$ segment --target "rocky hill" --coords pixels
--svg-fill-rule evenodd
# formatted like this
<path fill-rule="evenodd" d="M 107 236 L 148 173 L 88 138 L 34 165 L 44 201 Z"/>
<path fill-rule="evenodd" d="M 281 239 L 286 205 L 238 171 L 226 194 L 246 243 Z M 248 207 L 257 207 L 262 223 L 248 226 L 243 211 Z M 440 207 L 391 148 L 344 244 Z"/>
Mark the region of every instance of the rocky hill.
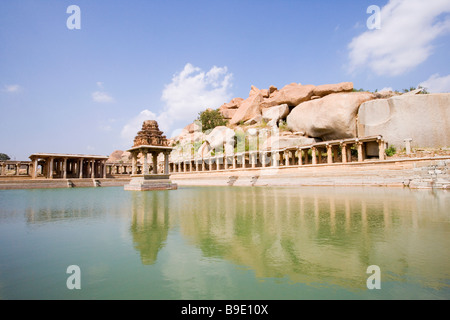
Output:
<path fill-rule="evenodd" d="M 237 141 L 240 135 L 265 135 L 264 139 L 258 138 L 258 149 L 269 149 L 275 145 L 280 148 L 298 145 L 306 145 L 319 141 L 357 137 L 357 125 L 356 121 L 358 109 L 362 103 L 376 99 L 386 99 L 400 94 L 395 92 L 387 91 L 374 93 L 366 92 L 355 92 L 352 82 L 344 82 L 339 84 L 311 85 L 304 85 L 297 83 L 288 84 L 281 89 L 271 86 L 267 89 L 259 89 L 252 85 L 247 99 L 235 98 L 219 107 L 219 111 L 228 122 L 227 126 L 220 126 L 209 132 L 202 132 L 200 123 L 194 121 L 183 129 L 180 135 L 171 139 L 173 146 L 185 153 L 187 149 L 198 155 L 204 155 L 224 145 L 225 152 L 237 151 Z M 276 135 L 270 135 L 269 131 L 276 131 Z M 408 93 L 415 94 L 420 91 Z"/>

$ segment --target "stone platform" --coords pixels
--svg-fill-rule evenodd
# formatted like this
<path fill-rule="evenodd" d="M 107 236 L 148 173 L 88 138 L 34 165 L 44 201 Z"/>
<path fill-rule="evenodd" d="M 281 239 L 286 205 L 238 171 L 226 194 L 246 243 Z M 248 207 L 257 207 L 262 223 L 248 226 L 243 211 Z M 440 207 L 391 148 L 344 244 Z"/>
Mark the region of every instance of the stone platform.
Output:
<path fill-rule="evenodd" d="M 164 190 L 177 190 L 177 184 L 172 183 L 170 179 L 169 180 L 170 175 L 160 174 L 148 174 L 144 175 L 142 174 L 140 175 L 131 175 L 131 179 L 130 183 L 124 186 L 124 190 L 131 191 L 141 191 Z"/>

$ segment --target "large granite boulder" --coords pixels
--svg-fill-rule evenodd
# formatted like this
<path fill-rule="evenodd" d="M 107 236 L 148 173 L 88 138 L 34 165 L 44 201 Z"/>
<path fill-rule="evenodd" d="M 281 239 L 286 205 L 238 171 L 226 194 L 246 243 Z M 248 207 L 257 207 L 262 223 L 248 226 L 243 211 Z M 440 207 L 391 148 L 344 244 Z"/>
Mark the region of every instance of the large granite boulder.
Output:
<path fill-rule="evenodd" d="M 219 109 L 219 111 L 225 119 L 232 119 L 237 110 L 244 99 L 240 98 L 234 98 L 228 103 L 226 103 L 222 105 Z"/>
<path fill-rule="evenodd" d="M 328 84 L 316 86 L 313 91 L 313 96 L 317 96 L 321 97 L 334 93 L 348 92 L 352 92 L 353 88 L 353 83 L 351 82 L 341 82 L 343 83 L 335 84 Z"/>
<path fill-rule="evenodd" d="M 388 99 L 382 99 L 365 102 L 360 106 L 358 114 L 358 132 L 360 137 L 378 135 L 382 135 L 385 140 L 391 145 L 402 147 L 405 145 L 405 139 L 412 139 L 411 145 L 416 147 L 431 148 L 447 147 L 450 146 L 450 93 L 435 93 L 437 94 L 402 95 L 392 97 Z"/>
<path fill-rule="evenodd" d="M 268 138 L 261 146 L 261 150 L 278 150 L 291 147 L 303 146 L 307 146 L 317 142 L 318 140 L 314 138 L 311 138 L 303 136 L 294 135 L 286 136 L 276 135 Z"/>
<path fill-rule="evenodd" d="M 107 161 L 110 162 L 116 162 L 121 161 L 124 151 L 120 150 L 116 150 L 110 154 Z"/>
<path fill-rule="evenodd" d="M 209 144 L 210 149 L 219 150 L 223 150 L 224 144 L 227 149 L 226 145 L 230 145 L 234 146 L 234 140 L 235 134 L 234 130 L 231 129 L 225 126 L 219 126 L 215 128 L 205 137 L 205 141 Z"/>
<path fill-rule="evenodd" d="M 352 92 L 350 93 L 337 93 L 328 95 L 322 98 L 302 103 L 293 109 L 287 118 L 287 125 L 294 131 L 304 132 L 308 136 L 325 140 L 331 140 L 356 137 L 356 118 L 359 106 L 365 102 L 374 99 L 374 95 L 366 92 Z"/>
<path fill-rule="evenodd" d="M 260 91 L 256 93 L 251 95 L 245 100 L 241 102 L 239 107 L 234 115 L 230 121 L 230 125 L 235 125 L 241 122 L 244 122 L 253 118 L 261 114 L 261 104 L 263 101 L 263 95 Z"/>
<path fill-rule="evenodd" d="M 295 106 L 305 101 L 309 100 L 313 94 L 315 86 L 311 85 L 303 85 L 295 83 L 290 83 L 292 84 L 287 85 L 280 90 L 272 92 L 269 98 L 265 99 L 262 104 L 262 108 L 267 108 L 279 105 L 286 104 L 289 106 Z"/>
<path fill-rule="evenodd" d="M 269 122 L 273 120 L 276 122 L 282 119 L 286 118 L 289 113 L 289 107 L 286 103 L 282 105 L 276 106 L 268 108 L 263 109 L 262 112 L 262 117 L 264 120 Z"/>

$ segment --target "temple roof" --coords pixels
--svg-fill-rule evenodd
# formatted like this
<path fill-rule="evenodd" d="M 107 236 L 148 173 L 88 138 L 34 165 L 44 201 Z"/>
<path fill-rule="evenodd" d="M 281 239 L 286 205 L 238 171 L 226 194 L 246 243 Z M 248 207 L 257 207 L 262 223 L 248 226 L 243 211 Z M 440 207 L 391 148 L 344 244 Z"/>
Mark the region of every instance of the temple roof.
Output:
<path fill-rule="evenodd" d="M 158 125 L 157 121 L 153 120 L 147 120 L 143 122 L 141 131 L 138 132 L 134 140 L 133 148 L 140 146 L 155 146 L 168 147 L 168 142 L 166 136 L 164 136 L 162 131 L 160 131 Z"/>

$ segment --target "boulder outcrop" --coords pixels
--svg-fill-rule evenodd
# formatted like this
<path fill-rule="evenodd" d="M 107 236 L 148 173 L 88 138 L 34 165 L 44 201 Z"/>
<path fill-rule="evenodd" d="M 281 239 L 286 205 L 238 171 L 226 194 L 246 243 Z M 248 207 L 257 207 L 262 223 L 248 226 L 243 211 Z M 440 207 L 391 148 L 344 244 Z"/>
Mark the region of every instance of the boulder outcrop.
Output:
<path fill-rule="evenodd" d="M 277 122 L 281 119 L 282 119 L 286 118 L 289 113 L 289 107 L 286 103 L 282 105 L 276 106 L 269 108 L 263 109 L 262 112 L 262 119 L 263 119 L 268 122 L 273 121 Z"/>
<path fill-rule="evenodd" d="M 353 88 L 353 83 L 351 82 L 341 82 L 343 83 L 335 84 L 328 84 L 316 86 L 313 91 L 313 95 L 316 96 L 322 97 L 333 93 L 348 92 L 352 92 Z"/>
<path fill-rule="evenodd" d="M 267 108 L 279 105 L 286 104 L 289 106 L 296 106 L 302 102 L 309 100 L 313 95 L 313 93 L 315 86 L 311 85 L 303 85 L 295 83 L 290 83 L 292 84 L 287 85 L 280 90 L 272 93 L 269 98 L 264 100 L 262 104 L 262 108 Z"/>
<path fill-rule="evenodd" d="M 356 116 L 360 105 L 365 102 L 374 99 L 374 95 L 366 92 L 353 92 L 349 93 L 337 93 L 328 95 L 322 98 L 302 103 L 293 109 L 287 118 L 287 124 L 292 130 L 304 132 L 307 136 L 324 140 L 331 140 L 356 137 L 357 133 L 356 128 Z"/>
<path fill-rule="evenodd" d="M 412 139 L 412 145 L 427 148 L 438 148 L 450 145 L 450 93 L 435 93 L 437 94 L 402 95 L 392 97 L 388 99 L 381 99 L 365 102 L 360 106 L 358 114 L 358 132 L 360 137 L 375 135 L 381 135 L 392 145 L 402 148 L 405 144 L 405 139 Z"/>
<path fill-rule="evenodd" d="M 259 92 L 249 96 L 246 100 L 241 102 L 239 107 L 229 123 L 232 125 L 235 125 L 241 122 L 244 122 L 256 116 L 261 115 L 261 108 L 262 110 L 261 104 L 263 101 L 263 93 Z"/>

